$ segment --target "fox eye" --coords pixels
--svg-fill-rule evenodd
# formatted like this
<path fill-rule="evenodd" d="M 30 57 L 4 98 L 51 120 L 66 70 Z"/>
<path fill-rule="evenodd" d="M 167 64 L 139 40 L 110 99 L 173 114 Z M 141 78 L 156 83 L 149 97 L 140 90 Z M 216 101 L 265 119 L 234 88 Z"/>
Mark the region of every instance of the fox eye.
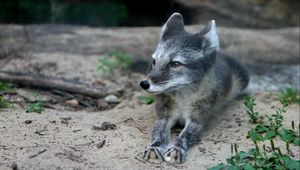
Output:
<path fill-rule="evenodd" d="M 171 67 L 175 67 L 174 68 L 178 67 L 182 65 L 180 62 L 176 61 L 172 61 L 171 63 Z"/>
<path fill-rule="evenodd" d="M 156 63 L 155 59 L 153 59 L 152 64 L 155 65 Z"/>

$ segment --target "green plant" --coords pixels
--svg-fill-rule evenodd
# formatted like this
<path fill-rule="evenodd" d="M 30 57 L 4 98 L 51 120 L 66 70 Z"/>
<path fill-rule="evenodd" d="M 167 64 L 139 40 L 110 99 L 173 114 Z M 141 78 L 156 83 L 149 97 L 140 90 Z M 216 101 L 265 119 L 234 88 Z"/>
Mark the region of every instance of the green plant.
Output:
<path fill-rule="evenodd" d="M 12 104 L 2 96 L 0 96 L 0 109 L 7 108 Z M 11 90 L 11 88 L 9 84 L 7 83 L 0 83 L 0 92 L 6 92 Z"/>
<path fill-rule="evenodd" d="M 274 169 L 282 169 L 293 170 L 300 169 L 300 160 L 295 160 L 289 156 L 290 151 L 289 147 L 291 143 L 296 146 L 300 146 L 300 124 L 299 126 L 298 133 L 295 129 L 295 126 L 292 120 L 292 129 L 288 129 L 282 126 L 284 118 L 283 114 L 286 112 L 286 107 L 289 105 L 285 98 L 280 98 L 281 106 L 270 116 L 265 116 L 269 119 L 265 122 L 258 123 L 255 127 L 250 129 L 246 138 L 249 139 L 253 142 L 255 147 L 250 149 L 246 152 L 247 151 L 238 151 L 238 146 L 235 144 L 231 146 L 231 150 L 232 156 L 226 160 L 226 163 L 221 163 L 208 169 L 210 170 L 219 170 L 228 169 L 237 170 L 241 169 L 248 170 L 260 169 L 264 170 L 265 169 L 269 170 Z M 244 100 L 244 103 L 248 109 L 247 112 L 252 120 L 253 115 L 258 116 L 260 113 L 254 114 L 255 100 L 249 97 Z M 280 140 L 286 144 L 287 154 L 283 154 L 282 150 L 275 145 L 274 139 L 278 136 Z M 270 153 L 266 151 L 266 145 L 262 145 L 259 143 L 264 141 L 269 143 L 271 147 L 271 151 Z M 252 123 L 257 123 L 256 121 Z"/>
<path fill-rule="evenodd" d="M 100 58 L 99 61 L 98 69 L 102 75 L 107 75 L 117 68 L 123 69 L 127 69 L 132 63 L 132 57 L 120 51 L 112 51 L 107 54 L 109 55 L 105 55 Z"/>
<path fill-rule="evenodd" d="M 7 108 L 10 106 L 10 102 L 4 98 L 2 97 L 4 96 L 0 96 L 0 109 Z"/>
<path fill-rule="evenodd" d="M 257 123 L 257 121 L 259 118 L 259 113 L 254 111 L 254 107 L 256 106 L 255 99 L 250 97 L 251 96 L 245 96 L 244 99 L 244 105 L 248 108 L 247 113 L 250 117 L 249 121 L 252 123 Z"/>
<path fill-rule="evenodd" d="M 291 87 L 288 87 L 284 89 L 279 93 L 278 97 L 280 101 L 285 101 L 289 104 L 293 104 L 296 103 L 300 104 L 300 99 L 299 92 L 298 90 Z"/>
<path fill-rule="evenodd" d="M 143 103 L 144 104 L 150 105 L 150 104 L 154 103 L 155 100 L 154 97 L 149 95 L 150 96 L 139 96 L 138 98 L 139 102 Z"/>
<path fill-rule="evenodd" d="M 9 84 L 7 83 L 0 83 L 0 91 L 7 91 L 11 90 L 11 88 Z"/>
<path fill-rule="evenodd" d="M 26 110 L 26 112 L 30 112 L 28 113 L 33 112 L 40 113 L 45 109 L 43 107 L 44 105 L 42 101 L 39 100 L 29 105 L 28 106 Z"/>

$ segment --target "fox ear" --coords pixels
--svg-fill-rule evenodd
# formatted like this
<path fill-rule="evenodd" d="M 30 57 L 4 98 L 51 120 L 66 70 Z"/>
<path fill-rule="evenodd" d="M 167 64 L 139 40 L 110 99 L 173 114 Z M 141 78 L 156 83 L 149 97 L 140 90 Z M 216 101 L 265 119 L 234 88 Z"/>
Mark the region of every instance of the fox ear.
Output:
<path fill-rule="evenodd" d="M 217 50 L 219 50 L 219 40 L 216 27 L 216 24 L 214 20 L 211 20 L 208 24 L 200 33 L 203 36 L 205 40 L 203 44 L 204 45 L 203 48 L 205 48 L 205 51 L 210 52 Z"/>
<path fill-rule="evenodd" d="M 181 33 L 185 31 L 184 28 L 184 23 L 182 15 L 179 13 L 173 13 L 169 18 L 162 28 L 162 33 L 161 35 L 162 39 L 166 39 L 169 36 L 175 35 Z"/>

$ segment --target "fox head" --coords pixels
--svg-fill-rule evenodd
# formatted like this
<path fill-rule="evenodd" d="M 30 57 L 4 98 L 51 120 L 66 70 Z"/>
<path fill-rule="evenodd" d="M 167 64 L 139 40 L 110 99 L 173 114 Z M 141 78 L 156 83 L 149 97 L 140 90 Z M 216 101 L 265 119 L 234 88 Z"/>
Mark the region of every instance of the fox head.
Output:
<path fill-rule="evenodd" d="M 216 27 L 215 20 L 210 21 L 206 27 L 199 32 L 194 34 L 188 33 L 185 29 L 182 15 L 178 13 L 174 13 L 167 21 L 162 28 L 160 40 L 156 49 L 152 56 L 152 64 L 146 79 L 140 82 L 141 87 L 145 90 L 151 93 L 163 93 L 175 91 L 184 88 L 191 88 L 196 85 L 198 86 L 208 70 L 215 64 L 216 52 L 219 48 L 219 42 Z"/>

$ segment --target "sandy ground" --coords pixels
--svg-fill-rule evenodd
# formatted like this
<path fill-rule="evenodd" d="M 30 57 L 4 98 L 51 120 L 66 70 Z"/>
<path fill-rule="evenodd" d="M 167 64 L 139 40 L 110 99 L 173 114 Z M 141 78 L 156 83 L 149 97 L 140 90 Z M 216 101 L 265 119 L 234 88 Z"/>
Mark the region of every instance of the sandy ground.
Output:
<path fill-rule="evenodd" d="M 136 100 L 132 100 L 130 104 L 125 107 L 121 104 L 112 110 L 100 112 L 78 111 L 72 112 L 68 111 L 47 109 L 40 114 L 36 113 L 26 113 L 24 109 L 18 106 L 13 109 L 7 109 L 0 111 L 0 169 L 10 169 L 11 165 L 15 162 L 19 169 L 205 169 L 222 161 L 226 158 L 230 156 L 230 143 L 237 143 L 241 150 L 248 148 L 253 145 L 246 138 L 247 132 L 252 125 L 248 122 L 248 117 L 245 112 L 245 108 L 240 100 L 235 102 L 217 117 L 213 118 L 210 122 L 203 135 L 201 142 L 192 148 L 188 153 L 187 161 L 181 165 L 170 165 L 165 163 L 157 164 L 141 161 L 141 153 L 146 145 L 149 143 L 151 132 L 155 119 L 155 115 L 153 105 L 139 105 Z M 272 113 L 279 103 L 275 99 L 277 97 L 270 93 L 260 93 L 255 95 L 257 99 L 258 106 L 257 110 L 263 113 Z M 299 105 L 294 104 L 289 106 L 286 116 L 286 126 L 290 126 L 291 120 L 297 121 L 294 123 L 299 123 Z M 104 122 L 109 122 L 117 124 L 117 129 L 104 131 L 92 129 L 94 125 L 100 125 Z M 293 149 L 293 154 L 298 155 L 299 151 Z M 29 119 L 33 123 L 26 124 Z M 42 153 L 35 156 L 38 152 L 44 152 Z M 101 148 L 103 139 L 105 142 Z"/>
<path fill-rule="evenodd" d="M 52 109 L 46 109 L 41 114 L 35 113 L 26 113 L 26 103 L 21 100 L 20 104 L 16 104 L 11 108 L 0 110 L 0 170 L 12 169 L 12 165 L 21 169 L 74 169 L 78 170 L 93 169 L 141 169 L 145 170 L 152 169 L 206 169 L 230 157 L 230 145 L 237 142 L 241 151 L 253 146 L 246 138 L 247 133 L 253 125 L 249 123 L 242 100 L 235 101 L 225 110 L 210 120 L 204 132 L 201 142 L 193 147 L 188 153 L 186 162 L 181 165 L 172 165 L 165 163 L 155 164 L 147 162 L 141 160 L 141 154 L 146 146 L 150 143 L 151 132 L 155 119 L 154 105 L 148 105 L 140 104 L 137 99 L 137 94 L 146 94 L 138 87 L 138 81 L 142 79 L 143 75 L 134 73 L 128 77 L 111 75 L 112 81 L 107 81 L 100 76 L 97 70 L 97 65 L 100 54 L 81 54 L 76 51 L 88 52 L 101 49 L 94 44 L 93 48 L 78 48 L 89 42 L 92 37 L 88 29 L 87 42 L 81 41 L 82 35 L 77 39 L 57 45 L 53 49 L 52 42 L 60 42 L 56 38 L 64 37 L 59 34 L 55 36 L 48 36 L 48 32 L 43 37 L 32 37 L 34 41 L 27 52 L 22 52 L 21 57 L 13 59 L 0 70 L 40 73 L 53 76 L 77 79 L 86 83 L 93 84 L 99 80 L 111 88 L 123 88 L 124 92 L 120 98 L 122 102 L 112 109 L 105 111 L 94 111 L 90 109 L 76 110 L 59 106 Z M 259 76 L 253 76 L 248 92 L 257 98 L 257 110 L 262 113 L 272 113 L 279 104 L 273 92 L 258 92 L 266 89 L 277 89 L 289 80 L 293 80 L 298 84 L 297 78 L 299 66 L 285 66 L 285 71 L 273 69 L 274 76 L 263 74 Z M 286 119 L 285 125 L 289 127 L 292 120 L 299 124 L 299 105 L 290 105 L 285 115 Z M 112 122 L 118 127 L 114 130 L 94 130 L 94 125 L 99 126 L 104 122 Z M 28 97 L 36 91 L 19 88 L 17 93 Z M 128 43 L 117 39 L 109 43 L 104 44 L 108 46 L 118 43 Z M 300 151 L 292 148 L 294 155 L 298 160 Z M 77 42 L 79 46 L 72 47 L 73 42 Z M 58 47 L 70 47 L 60 51 Z M 137 51 L 146 52 L 138 46 Z M 48 97 L 41 94 L 42 99 Z"/>

